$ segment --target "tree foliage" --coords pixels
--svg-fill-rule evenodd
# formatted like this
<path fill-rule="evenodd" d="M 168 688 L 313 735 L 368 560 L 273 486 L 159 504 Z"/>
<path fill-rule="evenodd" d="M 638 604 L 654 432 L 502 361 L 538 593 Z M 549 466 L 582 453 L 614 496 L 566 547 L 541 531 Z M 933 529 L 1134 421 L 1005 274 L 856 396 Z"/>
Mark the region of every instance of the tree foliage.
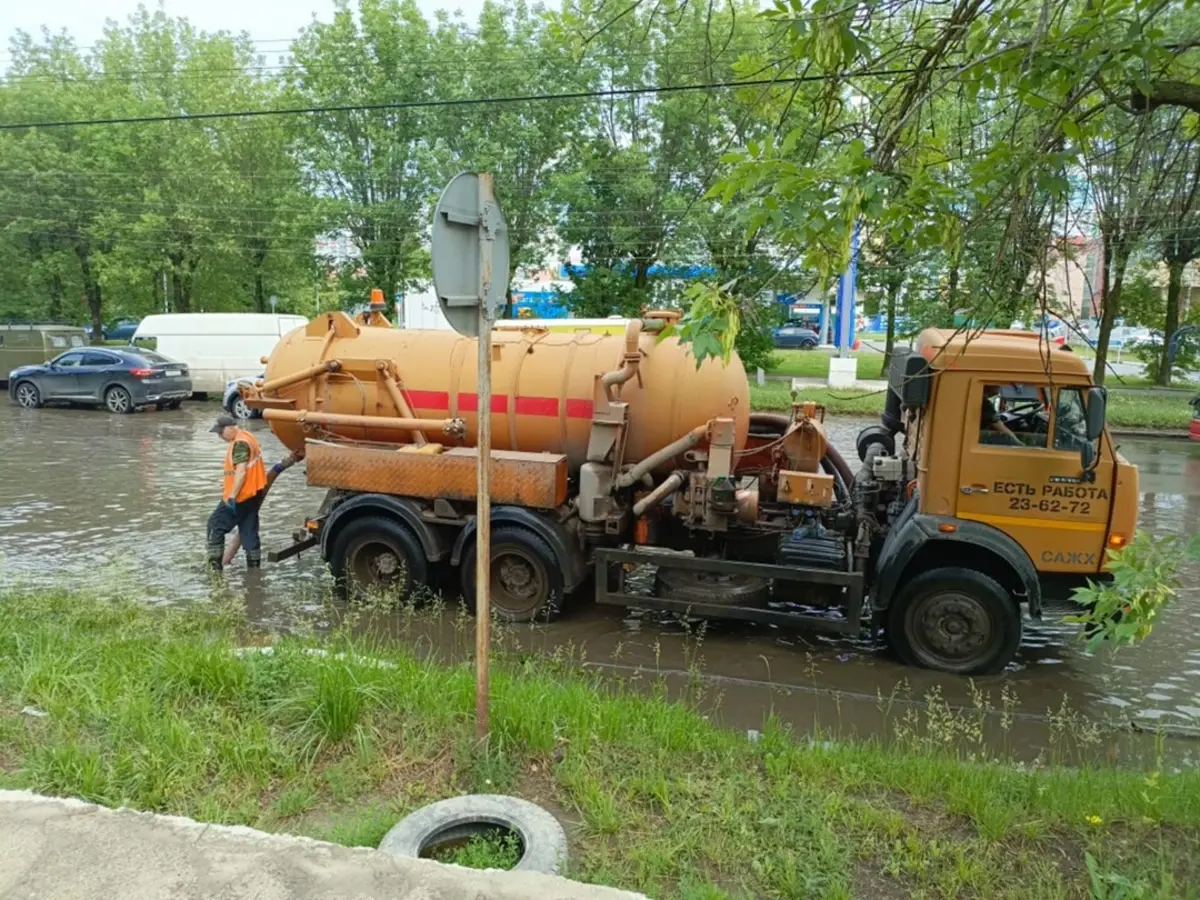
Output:
<path fill-rule="evenodd" d="M 1097 377 L 1103 376 L 1107 332 L 1123 312 L 1127 270 L 1157 254 L 1171 295 L 1156 326 L 1168 336 L 1183 319 L 1179 274 L 1195 255 L 1198 21 L 1192 5 L 1139 0 L 1029 3 L 780 0 L 767 12 L 743 0 L 717 5 L 676 0 L 622 5 L 580 0 L 553 12 L 521 0 L 487 0 L 476 23 L 442 13 L 430 22 L 412 0 L 338 0 L 333 16 L 306 27 L 282 56 L 267 59 L 245 35 L 199 33 L 185 20 L 142 9 L 87 50 L 64 35 L 16 36 L 0 94 L 0 118 L 20 122 L 319 107 L 296 115 L 70 128 L 37 128 L 0 132 L 0 313 L 64 317 L 89 322 L 159 309 L 266 309 L 276 296 L 282 308 L 309 312 L 322 297 L 353 303 L 376 285 L 391 295 L 429 280 L 428 229 L 432 206 L 447 178 L 464 169 L 493 171 L 510 227 L 513 273 L 568 254 L 579 261 L 564 300 L 578 315 L 634 314 L 648 306 L 678 306 L 698 360 L 737 348 L 751 366 L 768 360 L 776 308 L 761 301 L 767 292 L 828 288 L 847 263 L 854 228 L 862 235 L 861 279 L 869 300 L 894 322 L 902 314 L 910 324 L 1006 324 L 1052 311 L 1046 276 L 1054 247 L 1072 235 L 1103 237 Z M 706 270 L 704 288 L 674 270 Z M 331 254 L 322 249 L 341 236 L 352 252 Z"/>

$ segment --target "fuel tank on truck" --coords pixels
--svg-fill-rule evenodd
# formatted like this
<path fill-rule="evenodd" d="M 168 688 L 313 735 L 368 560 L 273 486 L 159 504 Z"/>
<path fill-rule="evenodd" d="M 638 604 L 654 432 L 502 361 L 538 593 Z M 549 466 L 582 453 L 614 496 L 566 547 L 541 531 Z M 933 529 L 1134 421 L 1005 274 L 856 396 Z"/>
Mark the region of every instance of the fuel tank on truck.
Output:
<path fill-rule="evenodd" d="M 427 433 L 428 440 L 448 445 L 474 446 L 477 432 L 477 342 L 451 331 L 401 329 L 357 324 L 342 312 L 331 312 L 282 337 L 266 364 L 265 384 L 336 359 L 339 371 L 278 389 L 268 395 L 294 400 L 294 410 L 355 415 L 401 417 L 381 378 L 380 364 L 394 363 L 403 395 L 417 418 L 462 418 L 466 425 L 465 439 Z M 595 401 L 601 377 L 622 367 L 627 335 L 498 329 L 493 332 L 492 395 L 492 440 L 494 449 L 566 454 L 572 473 L 585 461 Z M 638 335 L 639 373 L 620 388 L 620 399 L 629 405 L 625 463 L 635 463 L 717 416 L 735 419 L 735 450 L 745 447 L 749 416 L 749 389 L 742 362 L 735 355 L 727 365 L 709 359 L 697 369 L 694 358 L 675 336 Z M 411 435 L 391 429 L 350 426 L 307 426 L 310 436 L 331 433 L 345 439 L 386 442 L 411 441 Z M 304 445 L 305 427 L 296 422 L 272 420 L 269 427 L 293 451 Z"/>

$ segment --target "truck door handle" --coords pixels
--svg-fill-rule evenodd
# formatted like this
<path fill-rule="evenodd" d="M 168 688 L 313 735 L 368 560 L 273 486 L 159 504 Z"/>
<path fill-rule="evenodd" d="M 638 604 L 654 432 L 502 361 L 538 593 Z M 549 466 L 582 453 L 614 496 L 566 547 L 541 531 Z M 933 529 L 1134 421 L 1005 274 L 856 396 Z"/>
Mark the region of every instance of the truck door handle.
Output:
<path fill-rule="evenodd" d="M 990 492 L 987 488 L 975 485 L 966 485 L 961 487 L 961 492 L 966 495 L 979 494 L 987 494 Z"/>

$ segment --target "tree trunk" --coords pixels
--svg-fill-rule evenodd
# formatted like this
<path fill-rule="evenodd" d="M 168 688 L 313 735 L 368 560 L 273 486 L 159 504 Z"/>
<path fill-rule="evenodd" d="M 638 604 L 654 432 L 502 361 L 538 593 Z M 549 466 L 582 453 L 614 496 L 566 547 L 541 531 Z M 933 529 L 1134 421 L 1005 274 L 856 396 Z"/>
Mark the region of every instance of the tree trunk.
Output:
<path fill-rule="evenodd" d="M 93 343 L 101 343 L 103 339 L 102 330 L 102 296 L 101 289 L 95 278 L 91 267 L 90 248 L 86 243 L 80 243 L 75 245 L 75 252 L 80 265 L 84 291 L 84 297 L 91 315 L 91 338 Z"/>
<path fill-rule="evenodd" d="M 888 319 L 887 323 L 884 352 L 880 375 L 884 379 L 888 378 L 894 348 L 895 336 L 895 324 L 898 302 L 898 296 L 901 284 L 898 280 L 889 284 L 886 305 Z"/>
<path fill-rule="evenodd" d="M 1162 348 L 1157 381 L 1158 385 L 1167 386 L 1171 381 L 1170 342 L 1179 325 L 1182 279 L 1185 263 L 1180 259 L 1170 259 L 1168 263 L 1169 278 L 1166 302 L 1166 312 Z"/>
<path fill-rule="evenodd" d="M 1128 259 L 1128 251 L 1118 248 L 1110 251 L 1110 243 L 1106 241 L 1104 253 L 1105 257 L 1105 270 L 1102 282 L 1103 289 L 1100 325 L 1097 341 L 1093 377 L 1096 385 L 1104 385 L 1109 343 L 1115 320 L 1119 314 L 1123 281 Z"/>
<path fill-rule="evenodd" d="M 153 272 L 152 283 L 153 309 L 156 313 L 163 308 L 164 301 L 165 297 L 164 293 L 163 280 L 165 276 L 165 272 L 161 267 Z"/>
<path fill-rule="evenodd" d="M 52 321 L 56 321 L 62 318 L 63 314 L 64 284 L 60 275 L 56 274 L 51 277 L 50 284 L 50 293 L 49 316 Z"/>
<path fill-rule="evenodd" d="M 93 342 L 98 344 L 103 342 L 102 307 L 102 290 L 98 282 L 92 280 L 88 296 L 88 300 L 92 318 L 92 335 Z"/>
<path fill-rule="evenodd" d="M 254 279 L 254 299 L 256 311 L 260 313 L 265 313 L 267 304 L 263 274 L 260 267 L 256 267 Z"/>
<path fill-rule="evenodd" d="M 173 306 L 173 310 L 178 313 L 185 313 L 190 312 L 189 298 L 185 295 L 183 279 L 180 273 L 177 269 L 172 272 L 171 283 L 171 287 Z"/>

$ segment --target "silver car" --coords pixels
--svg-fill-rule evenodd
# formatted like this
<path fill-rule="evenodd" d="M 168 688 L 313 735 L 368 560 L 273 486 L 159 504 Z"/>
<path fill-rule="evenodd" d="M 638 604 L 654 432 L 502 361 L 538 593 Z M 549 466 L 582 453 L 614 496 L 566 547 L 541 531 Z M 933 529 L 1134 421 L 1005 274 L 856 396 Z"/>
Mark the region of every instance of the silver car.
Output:
<path fill-rule="evenodd" d="M 240 419 L 260 418 L 262 414 L 261 410 L 252 409 L 247 406 L 240 393 L 239 386 L 243 384 L 252 384 L 257 380 L 266 377 L 261 373 L 257 376 L 248 376 L 229 381 L 226 386 L 223 401 L 223 407 L 232 415 Z"/>

